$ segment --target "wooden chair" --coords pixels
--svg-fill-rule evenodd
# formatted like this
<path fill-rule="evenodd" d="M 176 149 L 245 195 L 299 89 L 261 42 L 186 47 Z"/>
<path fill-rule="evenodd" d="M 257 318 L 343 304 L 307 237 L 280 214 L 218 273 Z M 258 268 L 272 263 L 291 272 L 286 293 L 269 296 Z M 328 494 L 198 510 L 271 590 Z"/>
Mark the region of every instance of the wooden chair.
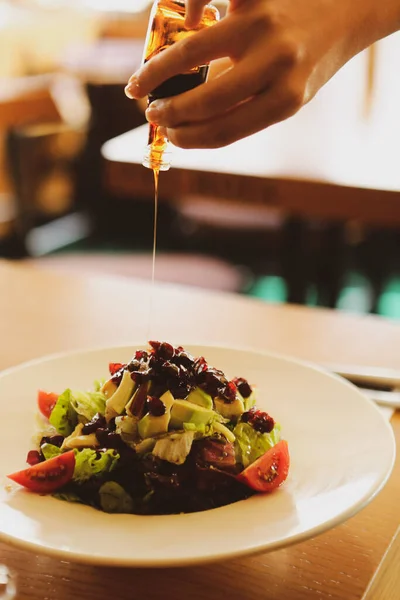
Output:
<path fill-rule="evenodd" d="M 25 252 L 23 242 L 19 206 L 15 181 L 10 173 L 10 167 L 7 150 L 7 143 L 9 131 L 30 124 L 47 122 L 60 123 L 62 119 L 62 112 L 53 93 L 52 84 L 52 79 L 46 76 L 1 79 L 0 84 L 0 210 L 1 214 L 0 219 L 0 254 L 4 256 L 19 256 Z"/>

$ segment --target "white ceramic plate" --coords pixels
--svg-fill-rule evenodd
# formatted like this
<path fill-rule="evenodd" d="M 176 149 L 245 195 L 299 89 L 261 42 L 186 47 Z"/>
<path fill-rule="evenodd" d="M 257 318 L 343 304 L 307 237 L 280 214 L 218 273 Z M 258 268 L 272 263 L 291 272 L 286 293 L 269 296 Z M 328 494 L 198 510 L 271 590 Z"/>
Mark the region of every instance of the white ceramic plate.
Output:
<path fill-rule="evenodd" d="M 284 487 L 270 495 L 259 495 L 229 506 L 196 514 L 147 517 L 131 515 L 107 515 L 88 507 L 62 502 L 53 498 L 34 495 L 17 488 L 7 492 L 5 474 L 24 468 L 33 430 L 37 388 L 60 391 L 67 387 L 89 389 L 94 380 L 106 376 L 108 361 L 128 361 L 133 353 L 132 347 L 102 349 L 48 358 L 10 370 L 0 375 L 0 403 L 1 425 L 0 448 L 0 539 L 23 548 L 85 563 L 121 566 L 178 566 L 220 560 L 256 552 L 274 550 L 319 534 L 349 518 L 366 505 L 383 487 L 392 469 L 395 453 L 394 437 L 390 426 L 383 418 L 376 407 L 354 387 L 340 379 L 301 363 L 280 357 L 243 350 L 188 346 L 191 353 L 204 355 L 211 364 L 226 371 L 229 376 L 244 376 L 259 387 L 259 405 L 281 423 L 284 437 L 288 440 L 292 461 L 290 475 Z"/>

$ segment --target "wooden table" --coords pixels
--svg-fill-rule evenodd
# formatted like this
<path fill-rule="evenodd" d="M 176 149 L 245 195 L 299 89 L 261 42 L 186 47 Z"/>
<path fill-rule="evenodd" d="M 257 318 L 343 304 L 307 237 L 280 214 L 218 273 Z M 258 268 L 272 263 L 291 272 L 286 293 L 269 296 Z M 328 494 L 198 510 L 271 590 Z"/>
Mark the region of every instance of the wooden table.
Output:
<path fill-rule="evenodd" d="M 203 567 L 172 570 L 132 570 L 100 569 L 70 563 L 24 552 L 0 544 L 0 560 L 17 574 L 18 600 L 66 600 L 71 598 L 105 600 L 111 597 L 128 600 L 172 598 L 254 600 L 361 600 L 398 527 L 400 516 L 400 460 L 397 461 L 393 475 L 384 490 L 367 508 L 343 525 L 307 542 L 270 554 Z M 157 285 L 154 319 L 150 335 L 177 342 L 224 343 L 272 350 L 319 362 L 340 361 L 400 368 L 400 325 L 374 317 L 358 317 L 321 310 L 290 306 L 274 306 L 237 296 L 197 291 L 176 286 Z M 0 340 L 0 369 L 47 353 L 91 346 L 142 342 L 147 335 L 147 319 L 150 288 L 149 283 L 121 278 L 74 278 L 0 262 Z M 374 585 L 379 585 L 379 594 L 367 600 L 396 600 L 400 595 L 398 586 L 395 596 L 383 593 L 396 585 L 398 544 L 389 552 L 390 562 Z M 392 419 L 396 440 L 400 442 L 400 414 Z"/>
<path fill-rule="evenodd" d="M 367 223 L 395 226 L 400 225 L 400 172 L 396 150 L 400 136 L 400 121 L 398 117 L 400 102 L 400 79 L 392 76 L 400 54 L 400 33 L 376 45 L 376 67 L 372 87 L 367 53 L 362 53 L 342 69 L 320 92 L 317 97 L 292 118 L 225 148 L 214 150 L 174 150 L 172 171 L 161 175 L 160 195 L 169 198 L 188 197 L 192 194 L 270 205 L 292 214 L 341 220 L 358 219 Z M 105 185 L 111 192 L 132 197 L 152 194 L 152 176 L 141 167 L 147 132 L 145 127 L 127 133 L 107 142 L 102 150 L 105 161 Z"/>

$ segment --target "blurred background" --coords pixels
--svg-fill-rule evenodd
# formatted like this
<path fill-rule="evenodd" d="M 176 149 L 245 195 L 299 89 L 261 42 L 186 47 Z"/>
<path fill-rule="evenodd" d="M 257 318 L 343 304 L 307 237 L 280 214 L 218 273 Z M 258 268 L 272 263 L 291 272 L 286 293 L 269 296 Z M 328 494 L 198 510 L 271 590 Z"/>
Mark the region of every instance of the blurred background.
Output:
<path fill-rule="evenodd" d="M 187 185 L 163 195 L 161 178 L 157 279 L 255 296 L 268 302 L 291 302 L 363 313 L 375 313 L 400 320 L 400 166 L 399 157 L 400 119 L 399 34 L 372 47 L 348 64 L 307 107 L 286 123 L 278 125 L 246 147 L 247 162 L 238 147 L 223 189 L 213 189 L 212 176 L 207 186 Z M 150 278 L 154 204 L 151 185 L 123 186 L 109 185 L 103 146 L 108 141 L 145 124 L 143 103 L 130 102 L 124 95 L 125 82 L 140 64 L 151 2 L 147 0 L 0 0 L 0 258 L 32 262 L 41 268 Z M 266 176 L 272 183 L 253 196 L 251 167 L 247 168 L 253 152 L 259 166 L 265 156 Z M 247 196 L 234 190 L 239 175 L 249 182 Z M 226 2 L 215 2 L 224 13 Z M 349 198 L 349 211 L 343 198 Z M 203 181 L 209 178 L 204 168 Z"/>

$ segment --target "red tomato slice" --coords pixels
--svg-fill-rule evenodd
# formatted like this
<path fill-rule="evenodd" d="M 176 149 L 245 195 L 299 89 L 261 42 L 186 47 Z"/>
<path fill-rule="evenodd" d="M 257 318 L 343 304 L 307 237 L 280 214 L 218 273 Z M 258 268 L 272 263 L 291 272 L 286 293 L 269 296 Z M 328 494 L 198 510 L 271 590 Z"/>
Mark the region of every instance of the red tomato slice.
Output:
<path fill-rule="evenodd" d="M 237 479 L 255 491 L 263 493 L 271 492 L 280 486 L 287 479 L 290 464 L 290 460 L 287 441 L 282 440 L 257 460 L 238 475 Z"/>
<path fill-rule="evenodd" d="M 120 370 L 124 367 L 127 366 L 121 363 L 109 363 L 109 371 L 112 377 L 114 375 Z"/>
<path fill-rule="evenodd" d="M 62 487 L 72 479 L 75 466 L 75 455 L 74 451 L 70 451 L 18 472 L 8 475 L 8 478 L 22 486 L 34 492 L 41 494 L 46 494 L 51 493 Z"/>
<path fill-rule="evenodd" d="M 58 394 L 53 393 L 49 393 L 39 389 L 38 396 L 38 406 L 40 411 L 45 418 L 50 418 L 51 413 L 58 399 Z"/>

